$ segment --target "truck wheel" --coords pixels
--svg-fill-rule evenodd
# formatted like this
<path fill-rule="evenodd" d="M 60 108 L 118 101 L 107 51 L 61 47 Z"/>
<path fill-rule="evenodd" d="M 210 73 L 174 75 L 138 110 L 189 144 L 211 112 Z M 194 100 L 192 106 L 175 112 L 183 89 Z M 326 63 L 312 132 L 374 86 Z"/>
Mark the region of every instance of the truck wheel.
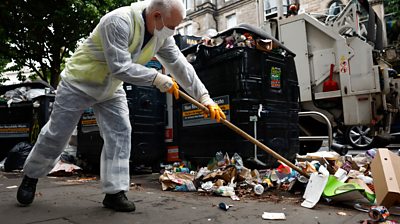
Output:
<path fill-rule="evenodd" d="M 358 126 L 352 126 L 348 127 L 346 132 L 345 135 L 346 142 L 351 145 L 354 149 L 369 149 L 373 147 L 374 143 L 375 143 L 373 134 L 370 127 L 361 125 L 356 125 Z"/>

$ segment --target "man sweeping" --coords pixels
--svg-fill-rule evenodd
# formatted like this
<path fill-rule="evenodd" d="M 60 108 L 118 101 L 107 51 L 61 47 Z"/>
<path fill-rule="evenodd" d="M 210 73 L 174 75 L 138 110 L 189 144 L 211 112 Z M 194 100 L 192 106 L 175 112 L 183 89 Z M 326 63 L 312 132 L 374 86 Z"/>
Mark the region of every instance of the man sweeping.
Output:
<path fill-rule="evenodd" d="M 207 90 L 198 77 L 194 69 L 186 60 L 176 45 L 172 36 L 176 28 L 186 15 L 184 6 L 181 0 L 150 0 L 119 8 L 105 15 L 90 35 L 71 57 L 61 75 L 62 79 L 57 89 L 57 93 L 51 116 L 47 124 L 43 127 L 33 148 L 24 165 L 24 177 L 18 190 L 17 197 L 18 202 L 23 205 L 30 205 L 34 199 L 38 179 L 47 175 L 54 166 L 65 147 L 84 110 L 89 107 L 93 108 L 104 143 L 101 156 L 100 174 L 103 191 L 105 195 L 103 206 L 118 211 L 126 212 L 135 211 L 134 203 L 128 200 L 125 194 L 129 189 L 130 182 L 129 171 L 129 161 L 131 149 L 131 127 L 126 95 L 122 87 L 123 82 L 141 86 L 155 86 L 162 92 L 167 92 L 179 96 L 177 82 L 194 98 L 210 109 L 210 118 L 218 120 L 225 116 L 221 109 L 210 97 Z M 144 66 L 155 55 L 164 67 L 174 75 L 174 79 L 155 70 Z"/>

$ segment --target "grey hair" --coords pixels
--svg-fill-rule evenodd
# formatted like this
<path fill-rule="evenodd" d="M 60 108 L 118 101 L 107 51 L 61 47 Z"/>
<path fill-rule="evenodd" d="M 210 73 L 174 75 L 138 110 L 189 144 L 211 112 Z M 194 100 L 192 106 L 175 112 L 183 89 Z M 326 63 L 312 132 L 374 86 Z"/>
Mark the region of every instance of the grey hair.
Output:
<path fill-rule="evenodd" d="M 182 17 L 183 18 L 187 17 L 186 16 L 186 10 L 182 0 L 150 0 L 150 2 L 147 8 L 148 9 L 147 12 L 151 12 L 155 10 L 159 11 L 169 17 L 171 14 L 171 9 L 175 8 L 176 9 L 178 10 Z"/>

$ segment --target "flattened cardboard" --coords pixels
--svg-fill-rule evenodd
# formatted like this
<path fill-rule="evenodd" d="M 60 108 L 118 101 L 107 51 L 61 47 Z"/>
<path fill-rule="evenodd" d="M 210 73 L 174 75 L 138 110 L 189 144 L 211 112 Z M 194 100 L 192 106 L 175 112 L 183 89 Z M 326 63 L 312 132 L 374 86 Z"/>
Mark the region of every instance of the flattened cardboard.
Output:
<path fill-rule="evenodd" d="M 378 205 L 382 205 L 388 208 L 392 206 L 400 203 L 400 157 L 394 153 L 385 148 L 379 148 L 371 164 L 371 169 L 376 197 L 376 201 Z"/>

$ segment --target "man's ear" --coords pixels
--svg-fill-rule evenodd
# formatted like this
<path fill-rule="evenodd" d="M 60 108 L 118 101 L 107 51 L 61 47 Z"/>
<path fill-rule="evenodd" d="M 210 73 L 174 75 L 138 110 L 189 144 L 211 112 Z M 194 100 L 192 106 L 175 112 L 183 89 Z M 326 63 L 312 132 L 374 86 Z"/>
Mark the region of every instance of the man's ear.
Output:
<path fill-rule="evenodd" d="M 153 14 L 154 17 L 158 19 L 161 18 L 161 13 L 158 11 L 154 11 Z"/>

